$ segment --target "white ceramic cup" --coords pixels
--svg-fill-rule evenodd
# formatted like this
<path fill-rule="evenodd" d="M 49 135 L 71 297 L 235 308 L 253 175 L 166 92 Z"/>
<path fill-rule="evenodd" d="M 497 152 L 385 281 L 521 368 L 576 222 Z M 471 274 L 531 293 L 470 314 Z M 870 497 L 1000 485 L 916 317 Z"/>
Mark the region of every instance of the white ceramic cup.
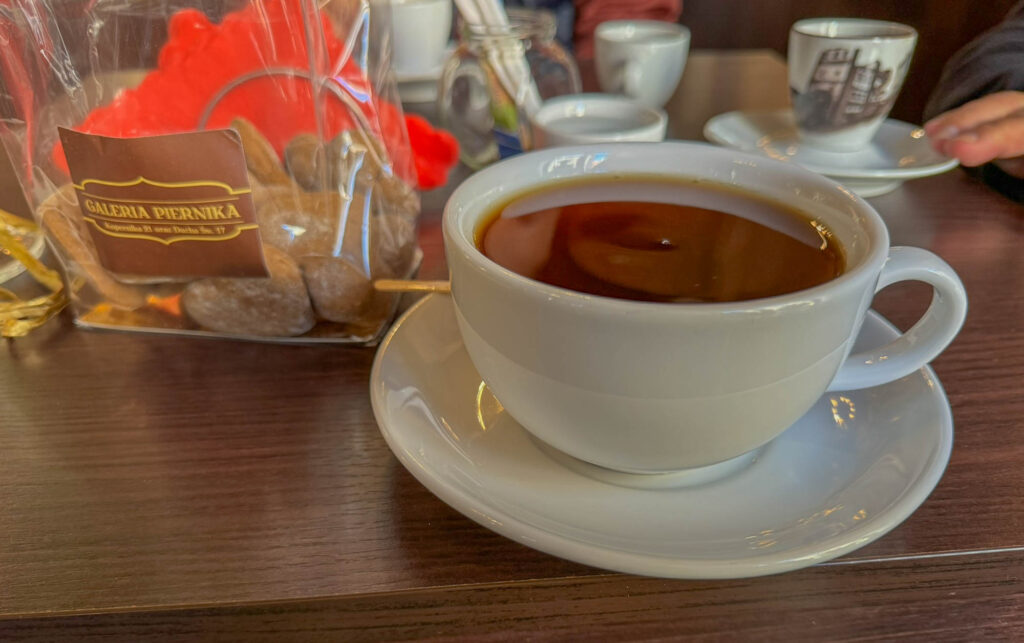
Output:
<path fill-rule="evenodd" d="M 867 145 L 885 120 L 901 88 L 910 64 L 918 33 L 907 25 L 885 21 L 839 18 L 816 18 L 795 22 L 790 31 L 788 49 L 788 71 L 795 118 L 802 140 L 812 146 L 834 151 L 854 151 Z"/>
<path fill-rule="evenodd" d="M 936 255 L 918 248 L 890 247 L 887 228 L 869 204 L 830 180 L 792 164 L 695 143 L 618 143 L 548 149 L 516 156 L 478 172 L 458 187 L 445 208 L 442 227 L 458 325 L 471 360 L 506 411 L 539 440 L 580 460 L 619 471 L 653 473 L 711 465 L 746 454 L 773 439 L 803 415 L 826 390 L 862 389 L 907 376 L 938 355 L 959 331 L 967 309 L 965 290 L 953 270 Z M 506 270 L 483 255 L 473 241 L 483 219 L 509 199 L 566 180 L 589 176 L 601 179 L 568 199 L 668 201 L 676 197 L 629 189 L 630 175 L 695 180 L 729 185 L 802 210 L 829 228 L 846 253 L 847 269 L 840 277 L 815 287 L 780 296 L 732 303 L 647 303 L 587 295 L 538 282 Z M 904 279 L 922 281 L 934 287 L 933 303 L 916 325 L 887 346 L 848 356 L 876 290 Z M 730 210 L 751 203 L 741 196 L 731 205 L 712 192 L 708 206 Z M 700 206 L 699 192 L 680 190 L 686 201 Z"/>
<path fill-rule="evenodd" d="M 668 118 L 662 109 L 650 107 L 628 97 L 602 94 L 578 94 L 562 96 L 546 101 L 531 117 L 531 124 L 534 136 L 534 145 L 538 148 L 614 141 L 655 142 L 665 139 Z"/>
<path fill-rule="evenodd" d="M 653 107 L 662 107 L 674 93 L 683 72 L 690 44 L 690 30 L 684 26 L 667 22 L 643 20 L 617 20 L 602 23 L 595 29 L 595 63 L 600 87 L 604 92 L 627 95 Z"/>
<path fill-rule="evenodd" d="M 392 53 L 392 66 L 399 77 L 411 77 L 436 72 L 439 77 L 450 35 L 452 20 L 452 0 L 389 0 L 391 11 Z"/>

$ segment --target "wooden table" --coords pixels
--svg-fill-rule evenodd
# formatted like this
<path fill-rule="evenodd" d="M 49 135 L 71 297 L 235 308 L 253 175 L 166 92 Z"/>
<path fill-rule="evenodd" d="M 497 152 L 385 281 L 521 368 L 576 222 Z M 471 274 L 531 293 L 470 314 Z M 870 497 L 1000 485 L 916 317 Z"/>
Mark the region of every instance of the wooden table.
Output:
<path fill-rule="evenodd" d="M 913 636 L 928 639 L 1024 638 L 1024 232 L 1024 210 L 957 171 L 908 184 L 873 203 L 890 224 L 894 243 L 930 247 L 962 275 L 972 302 L 963 333 L 934 364 L 951 402 L 956 424 L 955 448 L 946 475 L 928 501 L 905 523 L 878 541 L 835 562 L 779 576 L 733 581 L 667 581 L 608 573 L 541 554 L 484 529 L 437 500 L 397 463 L 378 433 L 367 396 L 373 349 L 282 346 L 75 330 L 66 317 L 3 347 L 0 356 L 0 616 L 0 638 L 43 639 L 111 633 L 130 640 L 160 637 L 278 640 L 314 637 L 350 640 L 431 637 L 648 638 L 692 634 L 786 640 Z M 675 137 L 698 138 L 702 122 L 720 110 L 781 107 L 788 102 L 784 66 L 773 53 L 695 53 L 670 109 Z M 881 294 L 875 307 L 904 328 L 928 301 L 926 289 L 906 285 Z M 439 230 L 439 194 L 430 194 L 422 229 L 425 278 L 445 277 Z"/>

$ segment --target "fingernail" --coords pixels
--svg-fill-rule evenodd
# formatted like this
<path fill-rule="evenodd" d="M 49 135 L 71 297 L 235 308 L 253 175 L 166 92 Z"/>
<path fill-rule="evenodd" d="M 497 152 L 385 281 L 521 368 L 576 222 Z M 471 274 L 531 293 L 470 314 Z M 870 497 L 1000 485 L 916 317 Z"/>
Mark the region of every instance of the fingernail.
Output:
<path fill-rule="evenodd" d="M 951 142 L 957 142 L 970 143 L 975 142 L 979 139 L 979 135 L 973 131 L 969 131 L 958 135 L 954 138 L 953 138 Z"/>
<path fill-rule="evenodd" d="M 953 126 L 947 126 L 932 136 L 935 138 L 944 140 L 951 139 L 958 136 L 960 131 L 957 127 Z"/>

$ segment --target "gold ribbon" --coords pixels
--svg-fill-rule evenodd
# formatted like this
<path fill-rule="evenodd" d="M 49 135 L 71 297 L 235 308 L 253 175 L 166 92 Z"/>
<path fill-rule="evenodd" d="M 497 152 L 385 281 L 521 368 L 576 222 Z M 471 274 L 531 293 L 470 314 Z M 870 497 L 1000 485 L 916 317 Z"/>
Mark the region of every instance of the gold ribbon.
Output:
<path fill-rule="evenodd" d="M 57 272 L 48 268 L 33 255 L 22 243 L 22 237 L 42 234 L 40 229 L 33 223 L 0 209 L 0 250 L 9 255 L 23 265 L 36 281 L 51 291 L 50 294 L 27 300 L 23 300 L 9 290 L 0 287 L 0 336 L 11 338 L 24 336 L 56 315 L 67 305 L 68 300 L 62 280 Z"/>

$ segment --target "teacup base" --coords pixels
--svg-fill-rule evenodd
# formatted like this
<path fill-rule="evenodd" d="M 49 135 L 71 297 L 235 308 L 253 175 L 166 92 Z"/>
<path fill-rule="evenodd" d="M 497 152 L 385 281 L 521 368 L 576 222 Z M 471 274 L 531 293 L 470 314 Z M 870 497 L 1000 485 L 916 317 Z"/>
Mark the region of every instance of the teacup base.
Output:
<path fill-rule="evenodd" d="M 875 197 L 890 193 L 900 187 L 904 182 L 900 180 L 891 181 L 887 180 L 855 179 L 851 179 L 839 177 L 829 177 L 840 183 L 862 198 L 868 198 Z"/>
<path fill-rule="evenodd" d="M 574 472 L 602 482 L 624 487 L 644 490 L 675 489 L 699 486 L 727 478 L 745 469 L 755 462 L 765 447 L 761 447 L 731 459 L 710 465 L 665 472 L 651 473 L 634 473 L 611 469 L 590 463 L 571 456 L 549 445 L 532 435 L 528 434 L 537 447 L 547 456 L 560 465 Z"/>
<path fill-rule="evenodd" d="M 800 143 L 820 151 L 837 154 L 847 154 L 863 151 L 871 145 L 875 134 L 883 122 L 884 118 L 879 118 L 869 123 L 863 123 L 845 130 L 821 133 L 802 129 L 798 123 L 797 128 Z"/>

